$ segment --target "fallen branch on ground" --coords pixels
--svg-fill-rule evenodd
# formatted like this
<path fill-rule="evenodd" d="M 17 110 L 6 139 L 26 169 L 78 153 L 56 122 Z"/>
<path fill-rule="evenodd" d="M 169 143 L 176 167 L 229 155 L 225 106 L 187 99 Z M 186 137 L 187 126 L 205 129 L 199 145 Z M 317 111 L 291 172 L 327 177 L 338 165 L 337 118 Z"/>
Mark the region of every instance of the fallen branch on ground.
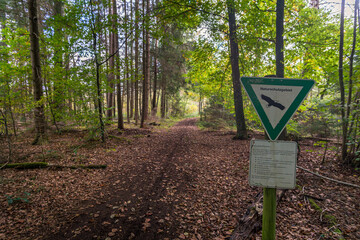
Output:
<path fill-rule="evenodd" d="M 22 169 L 31 169 L 40 168 L 44 168 L 48 167 L 48 163 L 44 162 L 26 162 L 24 163 L 10 163 L 5 166 L 4 167 L 3 169 L 9 168 Z"/>
<path fill-rule="evenodd" d="M 25 163 L 10 163 L 6 165 L 2 168 L 1 169 L 11 168 L 20 169 L 29 169 L 46 168 L 59 169 L 68 168 L 73 169 L 77 169 L 81 168 L 82 169 L 103 169 L 107 167 L 107 165 L 73 165 L 69 166 L 59 165 L 54 165 L 44 162 L 27 162 Z"/>
<path fill-rule="evenodd" d="M 306 169 L 299 166 L 296 167 L 304 171 L 312 174 L 321 178 L 335 182 L 341 184 L 353 187 L 360 188 L 360 186 L 355 184 L 345 182 L 338 180 L 328 177 L 324 176 L 319 174 Z"/>

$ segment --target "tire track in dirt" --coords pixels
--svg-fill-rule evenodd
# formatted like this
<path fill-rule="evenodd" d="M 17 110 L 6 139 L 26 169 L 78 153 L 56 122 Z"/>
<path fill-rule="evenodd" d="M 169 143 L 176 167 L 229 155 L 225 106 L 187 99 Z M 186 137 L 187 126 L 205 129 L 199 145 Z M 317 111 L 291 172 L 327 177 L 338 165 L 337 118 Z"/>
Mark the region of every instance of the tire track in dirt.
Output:
<path fill-rule="evenodd" d="M 145 139 L 149 144 L 149 149 L 143 149 L 145 153 L 133 153 L 133 155 L 128 157 L 138 162 L 133 166 L 125 170 L 123 174 L 117 174 L 114 170 L 113 175 L 109 176 L 109 183 L 113 183 L 110 188 L 106 189 L 108 193 L 103 201 L 95 203 L 77 217 L 60 232 L 51 239 L 104 239 L 107 237 L 113 237 L 110 239 L 159 239 L 174 238 L 173 234 L 178 227 L 177 223 L 173 221 L 171 214 L 174 210 L 174 204 L 179 204 L 180 200 L 176 198 L 176 195 L 190 187 L 193 177 L 178 167 L 186 162 L 182 157 L 188 150 L 194 130 L 195 119 L 190 119 L 182 122 L 172 128 L 170 132 L 166 133 L 161 136 L 150 136 L 154 140 Z M 115 232 L 111 233 L 113 229 L 117 229 Z M 136 172 L 135 176 L 131 175 Z"/>
<path fill-rule="evenodd" d="M 146 187 L 141 195 L 142 200 L 137 202 L 142 206 L 136 211 L 135 215 L 141 216 L 134 221 L 123 221 L 121 225 L 122 225 L 124 233 L 122 239 L 128 239 L 134 237 L 136 239 L 156 239 L 160 233 L 155 231 L 144 231 L 144 218 L 150 219 L 153 216 L 158 219 L 162 219 L 167 218 L 167 214 L 173 211 L 173 206 L 174 202 L 169 202 L 161 201 L 163 197 L 167 198 L 167 189 L 174 187 L 176 187 L 177 192 L 181 192 L 188 186 L 192 177 L 181 171 L 177 170 L 175 162 L 181 164 L 182 160 L 181 155 L 182 152 L 187 150 L 189 146 L 185 143 L 189 136 L 188 129 L 184 128 L 174 130 L 167 135 L 158 145 L 160 148 L 159 152 L 154 153 L 148 158 L 152 160 L 143 166 L 141 172 L 145 172 L 145 177 L 150 175 L 154 176 Z M 156 222 L 148 223 L 152 224 L 150 229 L 158 229 L 162 227 Z M 168 230 L 169 233 L 174 232 L 177 227 L 173 222 Z M 140 181 L 142 186 L 150 180 L 138 179 L 134 182 Z M 155 173 L 150 172 L 154 169 L 158 171 Z M 164 233 L 162 237 L 165 237 L 166 233 Z"/>

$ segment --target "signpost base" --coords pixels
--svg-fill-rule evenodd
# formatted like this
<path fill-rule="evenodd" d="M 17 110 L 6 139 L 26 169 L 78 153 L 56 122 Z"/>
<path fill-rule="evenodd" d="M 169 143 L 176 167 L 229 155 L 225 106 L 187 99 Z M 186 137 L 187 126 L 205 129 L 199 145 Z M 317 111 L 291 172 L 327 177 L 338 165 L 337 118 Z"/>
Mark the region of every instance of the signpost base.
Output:
<path fill-rule="evenodd" d="M 262 229 L 262 240 L 275 240 L 276 238 L 275 228 L 276 224 L 276 188 L 264 188 L 263 191 L 263 208 Z"/>

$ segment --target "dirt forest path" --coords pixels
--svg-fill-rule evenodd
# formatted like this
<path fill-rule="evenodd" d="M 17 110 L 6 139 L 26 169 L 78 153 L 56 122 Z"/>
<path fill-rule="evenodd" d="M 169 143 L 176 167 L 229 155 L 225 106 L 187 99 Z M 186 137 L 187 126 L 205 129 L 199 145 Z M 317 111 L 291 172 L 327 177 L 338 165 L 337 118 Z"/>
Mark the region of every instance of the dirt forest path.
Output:
<path fill-rule="evenodd" d="M 86 139 L 88 132 L 76 129 L 58 134 L 52 134 L 45 146 L 31 146 L 31 138 L 25 136 L 14 144 L 14 155 L 17 161 L 33 162 L 46 160 L 50 164 L 68 166 L 80 164 L 107 164 L 107 169 L 59 169 L 55 168 L 43 169 L 1 169 L 0 182 L 0 240 L 127 240 L 131 239 L 144 240 L 225 240 L 229 238 L 236 227 L 237 219 L 241 218 L 262 189 L 248 185 L 249 155 L 249 140 L 231 140 L 235 132 L 223 131 L 206 131 L 196 128 L 196 119 L 186 119 L 169 128 L 152 128 L 146 129 L 130 128 L 120 131 L 109 125 L 107 143 Z M 277 207 L 276 231 L 278 239 L 360 239 L 360 194 L 359 189 L 327 181 L 297 169 L 297 188 L 287 191 Z M 324 150 L 315 139 L 305 138 L 299 141 L 300 154 L 297 161 L 298 165 L 336 179 L 360 185 L 360 175 L 354 169 L 345 167 L 336 159 L 336 151 L 329 150 L 324 161 Z M 263 135 L 250 132 L 251 136 L 260 139 Z M 337 149 L 334 142 L 329 144 L 329 149 Z M 252 239 L 261 239 L 261 231 Z"/>
<path fill-rule="evenodd" d="M 177 239 L 222 239 L 229 236 L 236 223 L 236 211 L 243 212 L 253 197 L 254 192 L 249 191 L 247 181 L 247 159 L 248 145 L 246 141 L 231 141 L 231 135 L 224 139 L 224 133 L 208 132 L 201 132 L 195 125 L 196 119 L 187 119 L 179 123 L 166 132 L 152 133 L 143 138 L 139 138 L 137 143 L 130 146 L 119 156 L 114 155 L 114 162 L 110 167 L 106 187 L 101 190 L 102 198 L 80 212 L 76 216 L 72 221 L 62 227 L 60 232 L 48 238 L 55 239 Z"/>

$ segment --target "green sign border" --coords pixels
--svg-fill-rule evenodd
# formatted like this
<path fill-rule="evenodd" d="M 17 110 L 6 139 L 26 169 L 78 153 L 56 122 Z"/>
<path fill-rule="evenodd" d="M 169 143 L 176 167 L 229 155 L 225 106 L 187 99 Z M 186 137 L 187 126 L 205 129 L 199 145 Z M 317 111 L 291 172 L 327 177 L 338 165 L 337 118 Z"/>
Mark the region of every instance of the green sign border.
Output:
<path fill-rule="evenodd" d="M 241 77 L 240 80 L 252 103 L 267 133 L 269 137 L 272 141 L 276 140 L 298 108 L 302 103 L 313 86 L 314 86 L 315 82 L 314 80 L 300 79 L 276 78 L 247 77 Z M 275 128 L 273 128 L 260 102 L 251 86 L 252 84 L 282 86 L 299 86 L 303 87 L 290 106 Z"/>

